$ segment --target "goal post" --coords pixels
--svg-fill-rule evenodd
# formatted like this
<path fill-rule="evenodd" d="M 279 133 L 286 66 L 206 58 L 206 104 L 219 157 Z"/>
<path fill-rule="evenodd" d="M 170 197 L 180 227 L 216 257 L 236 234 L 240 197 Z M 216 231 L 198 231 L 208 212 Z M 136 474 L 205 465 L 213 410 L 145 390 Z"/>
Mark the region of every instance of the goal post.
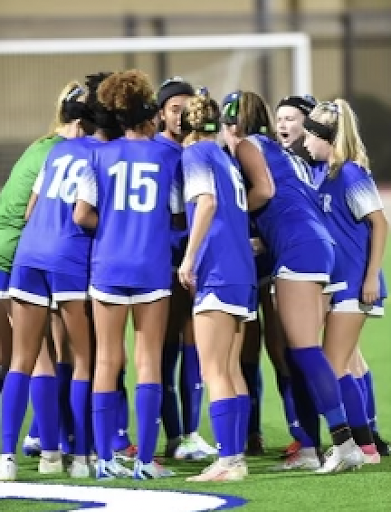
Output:
<path fill-rule="evenodd" d="M 256 34 L 195 35 L 191 36 L 164 36 L 120 38 L 34 39 L 4 40 L 0 42 L 0 55 L 45 55 L 86 54 L 141 53 L 180 52 L 189 51 L 238 50 L 258 50 L 291 49 L 293 53 L 292 70 L 292 94 L 303 95 L 312 92 L 310 39 L 307 34 L 300 32 L 284 32 L 280 33 Z"/>

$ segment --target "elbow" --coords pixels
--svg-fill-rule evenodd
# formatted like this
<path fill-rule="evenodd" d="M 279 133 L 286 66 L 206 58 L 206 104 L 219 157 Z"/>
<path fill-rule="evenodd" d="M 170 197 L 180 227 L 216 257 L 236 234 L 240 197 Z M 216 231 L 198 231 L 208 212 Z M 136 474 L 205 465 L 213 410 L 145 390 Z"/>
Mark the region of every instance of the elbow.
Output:
<path fill-rule="evenodd" d="M 73 213 L 73 217 L 72 217 L 75 224 L 82 226 L 84 226 L 86 222 L 86 220 L 85 215 L 78 211 L 78 209 L 75 209 Z"/>

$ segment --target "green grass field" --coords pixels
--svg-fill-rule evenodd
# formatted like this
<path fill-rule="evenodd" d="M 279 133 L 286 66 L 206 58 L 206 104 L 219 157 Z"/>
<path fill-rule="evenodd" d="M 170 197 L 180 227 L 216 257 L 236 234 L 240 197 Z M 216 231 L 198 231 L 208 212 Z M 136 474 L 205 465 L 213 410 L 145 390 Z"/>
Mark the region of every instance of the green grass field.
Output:
<path fill-rule="evenodd" d="M 242 482 L 213 484 L 193 484 L 185 482 L 185 477 L 195 473 L 204 466 L 204 462 L 174 462 L 169 466 L 177 471 L 177 476 L 171 479 L 144 483 L 129 481 L 129 487 L 140 489 L 157 489 L 228 494 L 243 497 L 249 502 L 238 510 L 249 512 L 314 512 L 343 512 L 347 511 L 364 512 L 391 512 L 391 458 L 384 458 L 380 465 L 366 466 L 358 472 L 326 476 L 316 475 L 305 472 L 275 473 L 270 471 L 270 467 L 276 462 L 280 448 L 287 444 L 290 440 L 285 426 L 281 404 L 275 388 L 273 373 L 266 356 L 262 362 L 264 381 L 264 396 L 262 412 L 262 425 L 268 455 L 256 458 L 249 458 L 250 476 Z M 361 348 L 374 374 L 380 431 L 385 438 L 391 440 L 391 400 L 390 377 L 391 355 L 391 302 L 389 298 L 385 306 L 389 313 L 383 319 L 368 321 L 362 335 Z M 42 511 L 67 510 L 75 507 L 41 501 L 28 501 L 0 500 L 0 511 L 13 512 L 25 511 L 34 512 Z M 37 473 L 37 461 L 19 456 L 19 480 L 29 482 L 74 484 L 69 478 L 43 477 Z M 210 428 L 207 414 L 207 405 L 205 402 L 200 431 L 207 439 L 211 440 Z M 391 286 L 391 242 L 389 242 L 385 259 L 388 285 Z M 106 486 L 126 486 L 122 479 L 113 483 L 105 483 Z M 94 478 L 76 483 L 84 485 L 96 485 Z M 129 371 L 129 390 L 133 387 L 133 371 Z M 323 441 L 325 445 L 329 444 L 329 437 L 324 429 Z M 164 437 L 160 437 L 158 451 L 162 451 L 164 444 Z M 137 510 L 129 504 L 124 504 L 123 510 Z M 134 421 L 131 422 L 131 433 L 135 440 Z M 156 512 L 160 509 L 157 498 Z M 30 417 L 26 417 L 25 427 Z M 154 512 L 145 509 L 144 512 Z M 0 497 L 2 496 L 0 483 Z"/>

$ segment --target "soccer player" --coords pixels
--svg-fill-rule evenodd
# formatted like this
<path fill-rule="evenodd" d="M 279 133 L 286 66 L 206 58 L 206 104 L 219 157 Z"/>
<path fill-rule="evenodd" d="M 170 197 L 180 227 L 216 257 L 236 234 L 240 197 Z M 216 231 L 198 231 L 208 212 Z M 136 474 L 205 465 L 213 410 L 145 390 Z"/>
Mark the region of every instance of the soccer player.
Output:
<path fill-rule="evenodd" d="M 184 142 L 185 147 L 182 157 L 186 209 L 190 231 L 184 257 L 178 270 L 178 276 L 182 286 L 195 292 L 193 311 L 195 340 L 200 359 L 203 378 L 208 388 L 210 400 L 210 418 L 219 452 L 217 461 L 197 475 L 188 479 L 194 482 L 240 480 L 248 473 L 243 456 L 247 432 L 247 417 L 243 417 L 241 409 L 241 395 L 247 391 L 243 377 L 240 373 L 240 347 L 235 346 L 237 335 L 243 328 L 243 320 L 255 311 L 256 280 L 255 269 L 249 235 L 246 195 L 242 178 L 238 170 L 216 142 L 216 136 L 219 131 L 219 107 L 203 88 L 187 104 L 182 116 L 182 128 L 190 131 Z"/>
<path fill-rule="evenodd" d="M 63 139 L 68 128 L 67 119 L 64 114 L 64 101 L 70 94 L 76 97 L 85 94 L 78 81 L 71 81 L 64 87 L 56 101 L 55 114 L 49 134 L 42 137 L 29 146 L 12 169 L 9 177 L 1 192 L 0 199 L 0 264 L 1 284 L 0 298 L 5 299 L 0 301 L 2 328 L 2 345 L 4 341 L 3 352 L 8 359 L 10 357 L 11 329 L 6 313 L 10 314 L 8 295 L 9 278 L 16 249 L 21 233 L 26 221 L 25 214 L 34 182 L 43 164 L 48 153 L 53 146 Z M 55 394 L 57 383 L 56 373 L 52 355 L 54 351 L 52 347 L 54 341 L 57 353 L 60 339 L 52 329 L 58 323 L 52 320 L 51 329 L 48 329 L 34 371 L 30 386 L 33 400 L 38 405 L 41 400 L 46 401 L 45 391 Z M 23 443 L 23 452 L 27 455 L 39 455 L 41 450 L 36 416 L 34 413 L 29 432 Z"/>
<path fill-rule="evenodd" d="M 127 341 L 124 341 L 123 360 L 122 368 L 118 376 L 117 385 L 118 399 L 117 426 L 115 434 L 112 440 L 112 448 L 117 460 L 126 462 L 133 460 L 137 452 L 137 447 L 133 445 L 128 435 L 129 419 L 129 408 L 127 391 L 125 383 L 126 373 L 125 371 L 127 358 L 125 346 Z M 118 122 L 115 113 L 106 109 L 98 100 L 97 95 L 97 90 L 101 82 L 113 73 L 108 72 L 94 74 L 88 75 L 85 82 L 88 92 L 86 103 L 94 113 L 94 124 L 96 129 L 93 136 L 102 142 L 106 142 L 123 136 L 123 131 Z"/>
<path fill-rule="evenodd" d="M 64 139 L 52 148 L 36 180 L 25 215 L 29 220 L 20 238 L 14 260 L 9 285 L 9 294 L 12 299 L 13 347 L 11 365 L 4 384 L 3 409 L 3 453 L 0 464 L 0 475 L 2 479 L 10 480 L 16 477 L 17 468 L 15 460 L 16 445 L 27 406 L 30 377 L 41 349 L 43 336 L 53 300 L 57 303 L 73 349 L 74 369 L 71 393 L 75 441 L 74 451 L 76 463 L 86 466 L 83 476 L 89 475 L 85 458 L 91 447 L 88 431 L 91 355 L 90 346 L 90 322 L 86 312 L 85 301 L 88 285 L 88 265 L 93 217 L 88 231 L 81 229 L 72 222 L 73 204 L 77 195 L 85 201 L 95 202 L 95 198 L 87 193 L 90 176 L 84 173 L 88 145 L 83 138 L 78 147 L 69 140 L 84 135 L 92 123 L 91 113 L 83 100 L 84 92 L 79 87 L 70 91 L 62 103 L 62 114 L 65 125 L 63 132 Z M 53 386 L 54 391 L 40 389 L 40 401 L 36 408 L 42 452 L 39 467 L 40 474 L 61 472 L 63 468 L 59 447 L 58 423 L 59 407 L 57 386 Z M 71 476 L 75 468 L 71 466 Z"/>
<path fill-rule="evenodd" d="M 247 408 L 244 404 L 244 410 L 248 409 L 248 426 L 246 455 L 255 456 L 264 454 L 263 438 L 261 432 L 260 416 L 262 393 L 262 377 L 260 365 L 261 348 L 262 344 L 261 341 L 262 337 L 268 333 L 268 324 L 265 323 L 263 332 L 258 307 L 256 317 L 254 320 L 246 322 L 243 344 L 241 354 L 241 368 L 248 391 L 249 401 Z M 233 161 L 234 165 L 241 169 L 235 157 L 235 148 L 239 140 L 231 136 L 230 131 L 225 129 L 225 121 L 229 122 L 233 119 L 233 115 L 227 117 L 223 115 L 221 120 L 223 128 L 222 132 L 223 138 L 225 144 L 223 148 Z M 265 269 L 266 262 L 264 254 L 259 254 L 255 247 L 253 246 L 257 273 L 258 295 L 261 295 L 264 282 L 269 280 L 270 274 L 269 269 Z M 226 95 L 222 102 L 222 111 L 224 112 L 227 105 L 234 109 L 242 93 L 239 89 Z M 253 244 L 257 242 L 257 233 L 254 232 L 252 224 L 250 222 L 250 235 L 254 234 Z"/>
<path fill-rule="evenodd" d="M 307 450 L 307 467 L 322 472 L 341 470 L 361 466 L 364 460 L 362 452 L 354 442 L 344 409 L 337 379 L 318 342 L 319 333 L 323 325 L 322 289 L 329 281 L 334 265 L 334 241 L 322 224 L 316 202 L 316 191 L 307 184 L 306 173 L 296 160 L 279 145 L 270 132 L 271 121 L 269 108 L 262 98 L 253 93 L 246 93 L 240 97 L 236 128 L 238 136 L 248 136 L 237 145 L 236 156 L 251 185 L 248 194 L 248 201 L 261 238 L 273 257 L 276 301 L 279 317 L 291 350 L 291 357 L 303 374 L 312 393 L 319 413 L 325 416 L 333 440 L 336 465 L 321 467 L 316 451 L 312 447 Z M 260 211 L 253 203 L 268 191 L 267 179 L 273 183 L 275 194 Z M 258 180 L 261 172 L 264 177 L 263 182 Z"/>
<path fill-rule="evenodd" d="M 165 457 L 173 457 L 179 459 L 200 459 L 216 453 L 216 449 L 209 445 L 197 432 L 200 418 L 203 392 L 203 386 L 200 370 L 198 356 L 194 341 L 192 314 L 192 298 L 190 292 L 182 287 L 178 282 L 177 269 L 182 259 L 189 231 L 173 224 L 171 233 L 173 274 L 173 282 L 167 331 L 163 348 L 162 367 L 162 420 L 167 438 Z M 180 165 L 183 135 L 181 128 L 181 114 L 186 100 L 194 94 L 193 87 L 181 77 L 176 76 L 165 81 L 158 89 L 157 100 L 163 130 L 154 137 L 156 141 L 171 148 L 173 163 Z M 179 357 L 181 355 L 180 379 L 181 416 L 178 405 L 176 380 L 177 376 L 176 370 Z"/>
<path fill-rule="evenodd" d="M 349 424 L 356 440 L 365 456 L 365 462 L 375 463 L 380 461 L 369 425 L 361 388 L 349 370 L 349 364 L 359 339 L 360 332 L 368 316 L 381 316 L 383 312 L 382 302 L 386 295 L 385 283 L 381 268 L 388 228 L 381 200 L 369 169 L 369 162 L 364 145 L 360 137 L 354 113 L 346 101 L 338 99 L 333 102 L 322 102 L 316 106 L 304 123 L 306 132 L 305 145 L 312 157 L 327 163 L 327 174 L 319 189 L 326 225 L 338 244 L 341 273 L 347 284 L 347 288 L 334 293 L 331 300 L 331 309 L 326 318 L 323 347 L 326 355 L 338 377 Z M 324 465 L 326 471 L 339 463 L 339 454 L 334 450 Z"/>
<path fill-rule="evenodd" d="M 125 134 L 123 138 L 109 142 L 96 149 L 92 163 L 98 184 L 98 199 L 97 208 L 99 220 L 92 251 L 90 293 L 93 299 L 93 311 L 96 335 L 96 361 L 93 394 L 93 427 L 98 460 L 96 474 L 98 479 L 128 476 L 128 472 L 113 458 L 111 440 L 116 428 L 117 380 L 123 361 L 123 343 L 129 309 L 132 313 L 135 340 L 134 357 L 137 374 L 135 398 L 138 438 L 138 451 L 134 466 L 134 479 L 144 479 L 171 476 L 171 472 L 159 466 L 153 459 L 158 436 L 161 402 L 161 354 L 168 313 L 171 279 L 170 227 L 171 219 L 170 208 L 180 211 L 180 204 L 176 203 L 175 168 L 170 161 L 170 149 L 150 139 L 156 131 L 157 105 L 153 98 L 153 90 L 146 76 L 138 69 L 110 75 L 98 88 L 98 100 L 110 111 L 114 113 Z"/>

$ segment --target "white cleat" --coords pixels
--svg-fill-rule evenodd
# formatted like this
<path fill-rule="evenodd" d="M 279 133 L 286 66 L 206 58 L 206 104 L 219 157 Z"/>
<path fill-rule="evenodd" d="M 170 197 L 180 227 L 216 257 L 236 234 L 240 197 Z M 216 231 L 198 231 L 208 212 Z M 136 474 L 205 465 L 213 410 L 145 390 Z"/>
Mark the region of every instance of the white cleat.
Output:
<path fill-rule="evenodd" d="M 137 459 L 136 458 L 134 465 L 133 479 L 140 480 L 157 479 L 171 477 L 176 474 L 171 470 L 162 466 L 155 461 L 154 460 L 149 463 L 144 463 Z"/>
<path fill-rule="evenodd" d="M 38 468 L 38 472 L 41 474 L 52 474 L 61 473 L 64 471 L 64 467 L 62 458 L 60 455 L 58 458 L 54 458 L 53 460 L 46 458 L 41 455 L 39 464 Z"/>
<path fill-rule="evenodd" d="M 186 478 L 186 481 L 193 482 L 223 481 L 241 481 L 248 473 L 247 466 L 243 459 L 239 460 L 234 460 L 230 457 L 231 460 L 225 460 L 228 458 L 220 458 L 205 469 L 198 475 Z"/>
<path fill-rule="evenodd" d="M 87 462 L 83 462 L 76 459 L 73 459 L 72 463 L 71 464 L 67 469 L 68 472 L 71 478 L 88 478 L 92 476 L 94 472 L 94 468 L 89 464 Z"/>
<path fill-rule="evenodd" d="M 39 437 L 35 438 L 31 437 L 28 435 L 26 435 L 23 441 L 22 447 L 22 451 L 25 456 L 35 457 L 40 456 L 41 452 L 41 448 L 40 439 Z"/>
<path fill-rule="evenodd" d="M 290 456 L 283 462 L 272 467 L 272 470 L 277 471 L 286 471 L 298 469 L 311 470 L 316 470 L 320 468 L 321 464 L 318 456 L 314 448 L 301 448 L 295 453 Z"/>
<path fill-rule="evenodd" d="M 133 476 L 133 472 L 115 460 L 113 457 L 110 461 L 106 461 L 102 459 L 98 460 L 96 467 L 96 478 L 100 479 L 128 478 Z"/>
<path fill-rule="evenodd" d="M 217 449 L 208 444 L 197 432 L 193 432 L 193 433 L 184 438 L 174 451 L 174 459 L 200 460 L 208 457 L 217 455 Z"/>
<path fill-rule="evenodd" d="M 361 468 L 365 461 L 363 453 L 359 447 L 349 440 L 340 446 L 333 446 L 328 455 L 322 467 L 316 470 L 316 473 L 323 474 L 353 470 Z"/>
<path fill-rule="evenodd" d="M 1 456 L 0 463 L 0 481 L 15 481 L 17 474 L 17 466 L 14 455 L 6 454 Z"/>

